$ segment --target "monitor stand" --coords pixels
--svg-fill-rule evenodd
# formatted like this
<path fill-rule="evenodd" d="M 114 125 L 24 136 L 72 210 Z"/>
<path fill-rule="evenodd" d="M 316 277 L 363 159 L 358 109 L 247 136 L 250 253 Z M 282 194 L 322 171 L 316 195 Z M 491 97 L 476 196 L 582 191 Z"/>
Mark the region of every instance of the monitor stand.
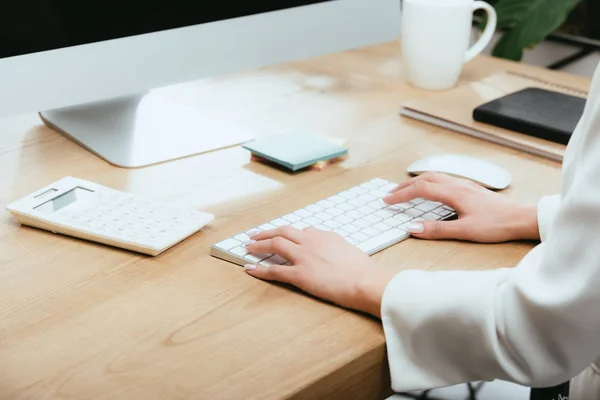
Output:
<path fill-rule="evenodd" d="M 144 94 L 58 109 L 40 113 L 41 118 L 47 126 L 63 134 L 113 165 L 128 168 L 142 167 L 222 148 L 241 144 L 252 139 L 253 135 L 248 129 L 238 126 L 226 120 L 202 111 L 190 96 L 176 96 L 177 92 L 169 89 L 157 89 Z"/>

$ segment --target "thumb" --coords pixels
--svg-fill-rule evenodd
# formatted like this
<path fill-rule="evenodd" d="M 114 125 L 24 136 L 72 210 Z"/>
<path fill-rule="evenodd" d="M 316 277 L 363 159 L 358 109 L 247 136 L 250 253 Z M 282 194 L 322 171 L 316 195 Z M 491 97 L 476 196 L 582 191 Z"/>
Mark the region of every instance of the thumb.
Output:
<path fill-rule="evenodd" d="M 459 219 L 460 220 L 446 221 L 425 221 L 413 222 L 408 225 L 407 230 L 411 235 L 418 238 L 435 240 L 440 239 L 460 239 L 465 233 L 463 221 Z"/>

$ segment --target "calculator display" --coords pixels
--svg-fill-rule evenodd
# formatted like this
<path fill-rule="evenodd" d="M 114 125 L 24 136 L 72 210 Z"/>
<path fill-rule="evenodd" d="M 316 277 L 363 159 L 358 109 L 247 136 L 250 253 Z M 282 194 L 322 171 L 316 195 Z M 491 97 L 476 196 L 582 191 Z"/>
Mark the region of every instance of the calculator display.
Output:
<path fill-rule="evenodd" d="M 46 202 L 34 208 L 34 209 L 45 212 L 55 212 L 63 208 L 76 202 L 81 199 L 89 197 L 94 191 L 87 189 L 79 187 L 75 187 L 69 191 Z"/>

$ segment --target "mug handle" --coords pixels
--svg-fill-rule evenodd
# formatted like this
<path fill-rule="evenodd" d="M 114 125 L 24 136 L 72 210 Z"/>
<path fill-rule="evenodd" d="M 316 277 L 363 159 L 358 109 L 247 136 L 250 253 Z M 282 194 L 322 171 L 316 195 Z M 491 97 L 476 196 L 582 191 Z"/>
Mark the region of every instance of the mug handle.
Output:
<path fill-rule="evenodd" d="M 471 60 L 481 53 L 488 45 L 491 41 L 496 30 L 497 22 L 497 15 L 495 9 L 489 4 L 483 1 L 475 1 L 473 4 L 473 13 L 477 10 L 481 9 L 485 10 L 488 16 L 488 21 L 485 29 L 482 35 L 479 39 L 467 52 L 465 58 L 465 63 Z"/>

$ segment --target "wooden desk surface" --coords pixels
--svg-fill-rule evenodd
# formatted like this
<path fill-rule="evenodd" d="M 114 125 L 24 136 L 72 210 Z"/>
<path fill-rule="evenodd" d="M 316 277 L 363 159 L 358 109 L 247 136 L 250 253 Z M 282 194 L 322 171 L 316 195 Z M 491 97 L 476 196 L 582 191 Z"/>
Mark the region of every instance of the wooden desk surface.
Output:
<path fill-rule="evenodd" d="M 405 167 L 418 158 L 433 153 L 458 152 L 487 157 L 514 173 L 514 184 L 507 194 L 529 200 L 559 191 L 559 164 L 398 117 L 400 102 L 432 94 L 405 85 L 397 47 L 392 43 L 230 77 L 203 81 L 198 94 L 208 109 L 245 124 L 263 136 L 291 129 L 350 138 L 350 159 L 320 172 L 308 172 L 292 175 L 250 162 L 248 153 L 237 147 L 137 170 L 115 168 L 41 125 L 37 116 L 22 116 L 0 121 L 0 207 L 68 174 L 143 196 L 170 201 L 215 213 L 218 217 L 211 226 L 155 259 L 20 226 L 5 212 L 0 218 L 0 399 L 259 399 L 376 398 L 388 393 L 389 381 L 383 333 L 379 321 L 325 304 L 291 290 L 252 279 L 240 267 L 209 257 L 209 246 L 234 233 L 377 176 L 398 181 L 405 179 Z M 425 242 L 412 239 L 374 256 L 382 268 L 463 269 L 489 269 L 514 265 L 531 248 L 531 244 L 478 245 L 454 242 Z M 480 58 L 466 66 L 462 81 L 474 80 L 507 69 L 546 73 L 537 69 L 490 58 Z"/>

